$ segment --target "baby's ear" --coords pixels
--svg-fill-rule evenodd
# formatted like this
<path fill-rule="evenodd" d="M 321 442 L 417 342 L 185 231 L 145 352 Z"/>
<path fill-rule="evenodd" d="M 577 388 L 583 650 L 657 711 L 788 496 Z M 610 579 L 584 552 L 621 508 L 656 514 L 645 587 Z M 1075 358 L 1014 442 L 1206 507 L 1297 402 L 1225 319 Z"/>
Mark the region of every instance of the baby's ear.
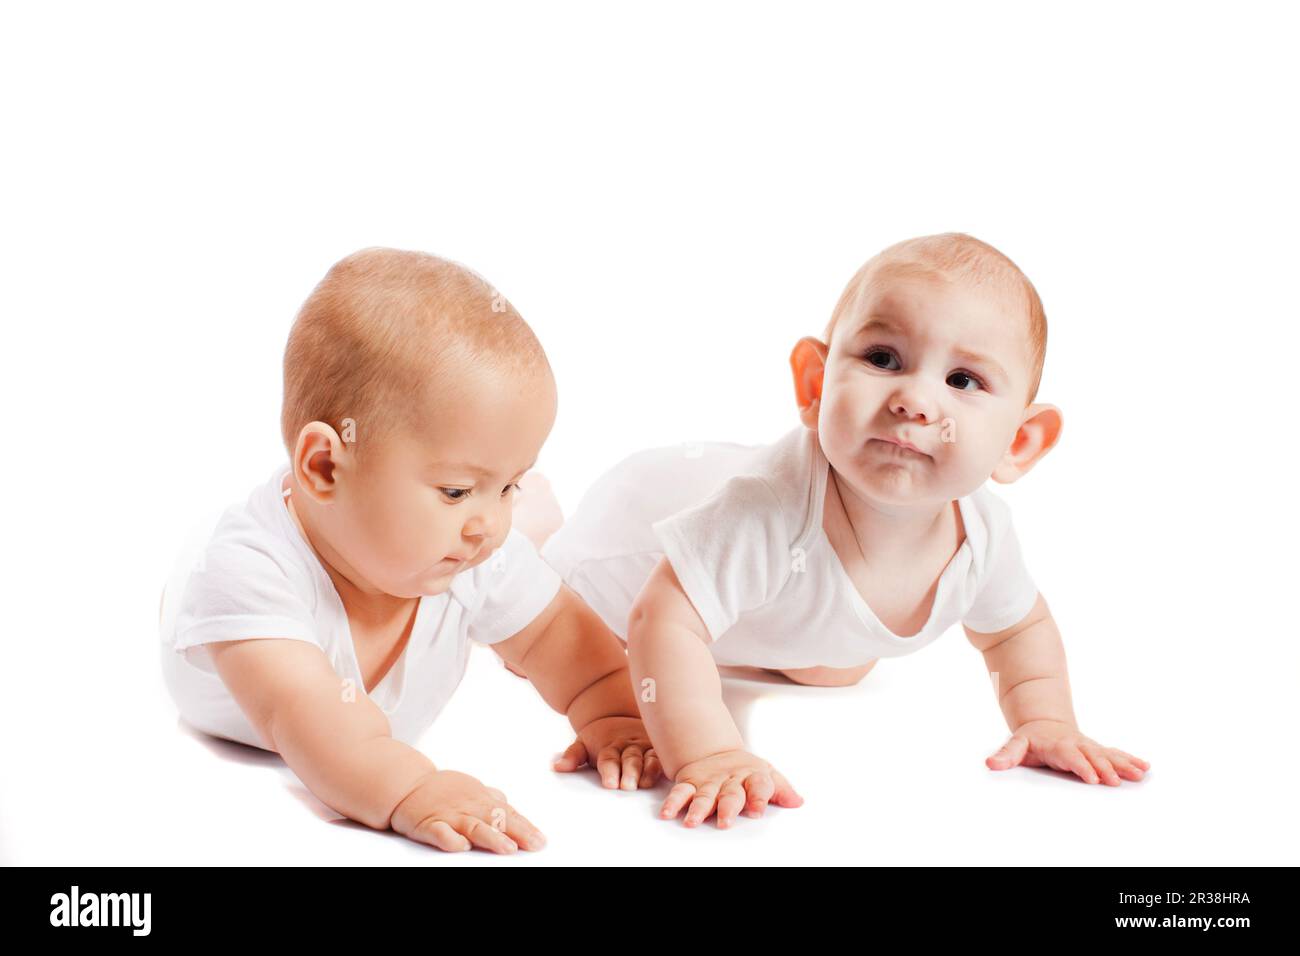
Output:
<path fill-rule="evenodd" d="M 330 424 L 314 420 L 301 429 L 291 462 L 298 485 L 306 495 L 320 504 L 326 504 L 332 499 L 336 491 L 338 478 L 338 466 L 348 460 L 347 443 Z"/>
<path fill-rule="evenodd" d="M 803 337 L 796 343 L 790 356 L 790 361 L 800 417 L 806 427 L 815 430 L 818 424 L 818 414 L 828 348 L 824 343 L 814 337 Z"/>
<path fill-rule="evenodd" d="M 990 476 L 997 482 L 1008 484 L 1023 476 L 1058 442 L 1063 425 L 1063 415 L 1056 406 L 1041 403 L 1028 406 L 1010 446 Z"/>

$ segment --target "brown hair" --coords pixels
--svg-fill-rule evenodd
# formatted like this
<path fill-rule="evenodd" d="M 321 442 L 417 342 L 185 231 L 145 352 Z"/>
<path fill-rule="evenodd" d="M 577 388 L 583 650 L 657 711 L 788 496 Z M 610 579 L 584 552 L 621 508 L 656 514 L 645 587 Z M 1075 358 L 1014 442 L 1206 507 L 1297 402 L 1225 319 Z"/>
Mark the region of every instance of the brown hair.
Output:
<path fill-rule="evenodd" d="M 834 329 L 843 315 L 857 311 L 872 280 L 885 275 L 926 274 L 937 273 L 976 285 L 989 284 L 999 292 L 1010 297 L 1026 313 L 1031 362 L 1031 379 L 1026 405 L 1034 402 L 1041 380 L 1047 341 L 1047 323 L 1044 309 L 1036 289 L 1014 262 L 994 247 L 967 234 L 951 232 L 906 240 L 888 247 L 867 261 L 851 279 L 838 300 L 824 334 L 824 341 L 829 346 Z"/>
<path fill-rule="evenodd" d="M 425 398 L 456 379 L 450 374 L 458 364 L 487 364 L 512 372 L 551 371 L 539 340 L 511 305 L 483 278 L 462 265 L 426 253 L 384 248 L 365 248 L 335 263 L 303 304 L 290 331 L 284 355 L 284 388 L 280 432 L 291 455 L 302 427 L 313 421 L 326 422 L 342 434 L 350 418 L 359 437 L 358 452 L 369 442 L 402 427 L 414 427 Z"/>

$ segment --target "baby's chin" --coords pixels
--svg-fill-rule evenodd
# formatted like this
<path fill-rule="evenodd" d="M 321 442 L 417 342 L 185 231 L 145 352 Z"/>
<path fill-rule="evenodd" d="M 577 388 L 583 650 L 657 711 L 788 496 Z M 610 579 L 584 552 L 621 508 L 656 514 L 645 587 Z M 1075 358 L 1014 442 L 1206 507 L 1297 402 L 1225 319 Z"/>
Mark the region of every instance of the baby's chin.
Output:
<path fill-rule="evenodd" d="M 412 580 L 412 585 L 418 592 L 418 596 L 430 596 L 444 593 L 449 589 L 455 577 L 466 572 L 484 561 L 487 556 L 480 554 L 472 560 L 443 560 L 419 573 Z"/>
<path fill-rule="evenodd" d="M 821 434 L 822 452 L 838 476 L 841 487 L 847 486 L 861 499 L 884 508 L 930 508 L 968 496 L 988 481 L 997 462 L 988 459 L 981 449 L 963 449 L 963 455 L 949 443 L 927 448 L 929 455 L 877 438 L 862 438 L 859 434 L 832 436 Z"/>
<path fill-rule="evenodd" d="M 438 595 L 448 591 L 455 577 L 466 566 L 462 565 L 458 568 L 446 569 L 442 566 L 412 572 L 379 585 L 380 590 L 392 597 L 402 599 L 410 599 Z"/>
<path fill-rule="evenodd" d="M 841 486 L 847 484 L 858 497 L 870 503 L 889 508 L 932 506 L 957 497 L 946 485 L 933 460 L 902 449 L 884 451 L 880 453 L 868 452 L 866 456 L 835 469 Z"/>
<path fill-rule="evenodd" d="M 924 481 L 919 480 L 914 476 L 898 470 L 883 475 L 855 473 L 851 476 L 843 472 L 839 473 L 840 482 L 849 484 L 853 492 L 860 498 L 870 503 L 886 507 L 899 507 L 918 506 L 931 502 L 935 497 Z"/>
<path fill-rule="evenodd" d="M 418 576 L 413 582 L 411 590 L 415 593 L 411 596 L 434 596 L 444 593 L 449 590 L 453 581 L 458 574 L 463 573 L 463 564 L 460 569 L 428 571 Z"/>
<path fill-rule="evenodd" d="M 887 462 L 852 463 L 845 469 L 835 469 L 841 484 L 847 483 L 859 498 L 884 508 L 932 507 L 966 497 L 983 485 L 986 478 L 974 480 L 968 474 L 963 481 L 944 473 L 933 461 L 901 463 Z"/>

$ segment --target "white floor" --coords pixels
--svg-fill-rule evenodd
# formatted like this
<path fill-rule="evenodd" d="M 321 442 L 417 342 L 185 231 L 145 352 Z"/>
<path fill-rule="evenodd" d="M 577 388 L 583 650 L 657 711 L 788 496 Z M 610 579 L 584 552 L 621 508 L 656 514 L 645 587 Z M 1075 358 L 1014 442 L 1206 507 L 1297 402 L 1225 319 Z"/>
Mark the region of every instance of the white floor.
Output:
<path fill-rule="evenodd" d="M 1198 656 L 1160 692 L 1141 694 L 1142 666 L 1106 674 L 1101 654 L 1075 653 L 1071 663 L 1083 731 L 1152 761 L 1146 781 L 1108 789 L 1043 769 L 986 770 L 983 761 L 1006 737 L 978 654 L 954 630 L 924 653 L 880 664 L 857 688 L 806 689 L 738 671 L 726 677 L 728 700 L 753 748 L 785 772 L 807 803 L 720 831 L 711 823 L 693 830 L 655 818 L 667 786 L 638 794 L 604 791 L 591 771 L 565 776 L 549 770 L 549 759 L 570 742 L 565 719 L 549 711 L 527 683 L 504 670 L 491 650 L 477 648 L 458 694 L 420 745 L 441 766 L 459 769 L 505 791 L 512 804 L 542 829 L 550 842 L 542 852 L 505 858 L 479 851 L 450 855 L 345 820 L 314 798 L 276 755 L 195 734 L 180 725 L 152 668 L 80 684 L 80 710 L 34 715 L 29 728 L 13 728 L 3 780 L 3 859 L 5 863 L 79 865 L 146 864 L 366 864 L 437 865 L 810 863 L 887 864 L 1294 864 L 1298 842 L 1294 820 L 1295 764 L 1251 729 L 1252 721 L 1224 722 L 1191 700 L 1206 693 L 1211 660 Z"/>

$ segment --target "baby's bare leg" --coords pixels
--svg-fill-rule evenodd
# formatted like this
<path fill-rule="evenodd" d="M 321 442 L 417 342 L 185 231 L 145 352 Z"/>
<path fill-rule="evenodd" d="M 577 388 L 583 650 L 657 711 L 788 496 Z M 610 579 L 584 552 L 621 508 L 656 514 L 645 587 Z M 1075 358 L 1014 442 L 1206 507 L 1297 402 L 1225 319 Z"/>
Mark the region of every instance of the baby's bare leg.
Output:
<path fill-rule="evenodd" d="M 529 472 L 521 479 L 514 501 L 512 512 L 512 524 L 532 541 L 539 551 L 545 542 L 564 522 L 562 509 L 546 476 L 538 472 Z"/>
<path fill-rule="evenodd" d="M 520 481 L 512 510 L 512 524 L 528 537 L 539 551 L 545 542 L 563 523 L 564 518 L 560 505 L 546 476 L 539 472 L 529 472 Z M 505 668 L 520 677 L 527 677 L 522 671 L 503 661 Z"/>
<path fill-rule="evenodd" d="M 777 669 L 768 669 L 770 672 L 780 674 L 797 683 L 810 686 L 822 686 L 829 687 L 848 686 L 858 683 L 879 661 L 875 659 L 864 665 L 850 668 L 813 667 L 809 668 L 781 670 Z"/>

